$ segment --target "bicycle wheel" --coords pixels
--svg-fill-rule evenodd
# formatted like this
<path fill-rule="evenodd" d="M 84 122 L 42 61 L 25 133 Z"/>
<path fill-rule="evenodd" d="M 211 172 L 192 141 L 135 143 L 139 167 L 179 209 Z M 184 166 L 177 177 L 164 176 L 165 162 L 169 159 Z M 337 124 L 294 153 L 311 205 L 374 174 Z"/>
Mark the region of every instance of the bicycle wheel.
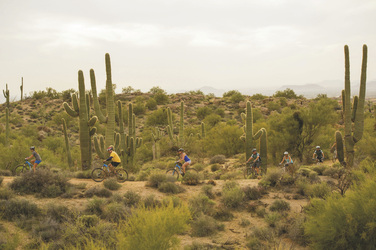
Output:
<path fill-rule="evenodd" d="M 14 169 L 13 174 L 16 176 L 18 176 L 27 171 L 28 171 L 28 168 L 23 164 L 21 164 L 17 166 Z"/>
<path fill-rule="evenodd" d="M 118 182 L 122 183 L 126 181 L 127 179 L 128 181 L 128 174 L 126 170 L 122 169 L 117 169 L 116 172 L 116 177 Z"/>
<path fill-rule="evenodd" d="M 168 169 L 166 172 L 166 173 L 168 176 L 172 176 L 177 179 L 179 178 L 179 174 L 177 170 L 173 168 L 174 169 Z"/>
<path fill-rule="evenodd" d="M 194 168 L 188 168 L 187 167 L 186 172 L 191 171 L 195 173 L 199 173 L 197 172 L 199 171 Z"/>
<path fill-rule="evenodd" d="M 250 167 L 246 167 L 244 171 L 244 178 L 247 179 L 249 178 L 252 179 L 255 177 L 255 171 Z"/>
<path fill-rule="evenodd" d="M 93 170 L 91 174 L 92 179 L 96 182 L 100 182 L 104 180 L 106 177 L 107 176 L 105 172 L 102 168 L 97 168 L 93 169 Z"/>
<path fill-rule="evenodd" d="M 333 153 L 332 159 L 333 163 L 335 162 L 337 157 L 336 158 L 336 154 Z"/>

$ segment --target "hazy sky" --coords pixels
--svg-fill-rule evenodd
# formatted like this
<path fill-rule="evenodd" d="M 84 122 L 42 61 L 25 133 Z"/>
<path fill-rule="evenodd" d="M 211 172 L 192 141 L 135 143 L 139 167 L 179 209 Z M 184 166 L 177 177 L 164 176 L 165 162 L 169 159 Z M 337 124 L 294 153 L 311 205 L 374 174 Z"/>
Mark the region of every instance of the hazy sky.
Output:
<path fill-rule="evenodd" d="M 278 87 L 285 84 L 296 84 L 315 83 L 326 80 L 343 80 L 344 74 L 343 45 L 349 44 L 352 79 L 358 81 L 360 68 L 362 45 L 367 44 L 369 49 L 368 80 L 376 80 L 376 0 L 175 0 L 139 0 L 135 1 L 63 0 L 0 0 L 0 82 L 2 90 L 7 82 L 13 95 L 18 94 L 20 82 L 23 75 L 26 93 L 51 87 L 60 91 L 70 88 L 77 89 L 77 70 L 82 69 L 85 75 L 86 89 L 90 89 L 89 74 L 90 67 L 95 70 L 99 90 L 105 87 L 105 67 L 104 56 L 106 52 L 111 54 L 113 82 L 117 84 L 117 92 L 127 85 L 146 91 L 155 85 L 168 90 L 194 89 L 206 86 L 229 89 Z"/>

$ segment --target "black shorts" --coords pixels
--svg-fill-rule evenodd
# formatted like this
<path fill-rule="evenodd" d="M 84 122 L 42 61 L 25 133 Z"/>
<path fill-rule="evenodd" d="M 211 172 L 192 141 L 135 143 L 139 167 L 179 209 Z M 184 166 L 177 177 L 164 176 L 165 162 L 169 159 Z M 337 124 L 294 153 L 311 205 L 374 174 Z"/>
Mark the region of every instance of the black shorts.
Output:
<path fill-rule="evenodd" d="M 253 163 L 252 162 L 251 166 L 257 168 L 259 168 L 260 164 L 261 166 L 261 161 L 257 161 Z"/>
<path fill-rule="evenodd" d="M 121 163 L 119 162 L 111 162 L 111 164 L 112 166 L 116 167 Z"/>

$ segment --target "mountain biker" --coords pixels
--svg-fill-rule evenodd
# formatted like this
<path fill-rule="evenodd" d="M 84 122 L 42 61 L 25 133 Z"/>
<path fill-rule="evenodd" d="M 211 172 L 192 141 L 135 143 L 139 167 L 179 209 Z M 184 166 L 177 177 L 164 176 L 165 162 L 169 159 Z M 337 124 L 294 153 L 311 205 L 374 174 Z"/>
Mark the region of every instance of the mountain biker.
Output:
<path fill-rule="evenodd" d="M 285 151 L 284 154 L 282 161 L 278 164 L 281 165 L 283 164 L 281 163 L 284 163 L 283 168 L 284 171 L 286 167 L 289 168 L 291 164 L 292 166 L 293 162 L 293 161 L 291 157 L 287 151 Z"/>
<path fill-rule="evenodd" d="M 333 155 L 333 156 L 334 161 L 337 157 L 337 145 L 335 141 L 334 144 L 332 146 L 330 151 Z"/>
<path fill-rule="evenodd" d="M 179 158 L 181 158 L 176 162 L 178 162 L 182 163 L 184 160 L 184 164 L 182 166 L 183 176 L 185 175 L 186 167 L 191 164 L 191 160 L 190 159 L 184 151 L 183 147 L 182 149 L 181 147 L 178 151 Z"/>
<path fill-rule="evenodd" d="M 109 167 L 111 171 L 113 171 L 113 167 L 116 168 L 121 162 L 121 160 L 117 153 L 114 151 L 113 146 L 111 146 L 107 148 L 107 150 L 110 154 L 109 158 L 104 161 L 103 162 L 103 163 L 107 161 L 112 161 L 108 164 L 108 168 Z"/>
<path fill-rule="evenodd" d="M 320 148 L 320 146 L 316 146 L 316 150 L 315 150 L 313 155 L 313 159 L 317 159 L 317 162 L 323 162 L 324 158 L 324 153 Z"/>
<path fill-rule="evenodd" d="M 31 146 L 30 149 L 32 153 L 29 157 L 25 158 L 25 160 L 28 160 L 34 157 L 36 159 L 34 159 L 30 161 L 33 165 L 33 170 L 35 173 L 36 167 L 39 163 L 41 163 L 42 160 L 40 156 L 35 150 L 35 146 Z"/>
<path fill-rule="evenodd" d="M 251 167 L 255 169 L 257 173 L 258 176 L 259 172 L 259 168 L 261 164 L 261 159 L 259 153 L 256 152 L 258 151 L 254 148 L 252 151 L 252 155 L 251 156 L 246 162 L 246 164 L 250 162 L 251 160 L 253 161 L 251 165 Z"/>

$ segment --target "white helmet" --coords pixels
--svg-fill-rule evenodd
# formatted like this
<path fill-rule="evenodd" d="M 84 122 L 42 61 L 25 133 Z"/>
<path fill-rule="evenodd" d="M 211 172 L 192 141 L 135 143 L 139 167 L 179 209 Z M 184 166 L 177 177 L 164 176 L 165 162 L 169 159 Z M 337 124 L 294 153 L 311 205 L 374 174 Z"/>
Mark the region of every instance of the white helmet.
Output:
<path fill-rule="evenodd" d="M 316 146 L 316 149 L 320 149 L 320 146 Z"/>
<path fill-rule="evenodd" d="M 288 152 L 286 151 L 285 150 L 284 155 L 288 155 Z"/>

